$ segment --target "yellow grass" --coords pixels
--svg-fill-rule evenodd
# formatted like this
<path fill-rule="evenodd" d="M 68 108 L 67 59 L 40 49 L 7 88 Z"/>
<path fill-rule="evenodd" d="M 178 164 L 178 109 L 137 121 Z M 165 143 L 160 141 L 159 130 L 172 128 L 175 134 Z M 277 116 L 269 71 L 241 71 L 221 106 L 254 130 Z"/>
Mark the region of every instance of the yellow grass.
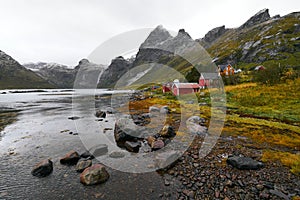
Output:
<path fill-rule="evenodd" d="M 292 170 L 290 170 L 293 174 L 300 175 L 300 154 L 293 154 L 288 152 L 272 151 L 268 150 L 263 152 L 262 161 L 264 162 L 273 161 L 279 161 L 285 166 L 289 167 Z"/>

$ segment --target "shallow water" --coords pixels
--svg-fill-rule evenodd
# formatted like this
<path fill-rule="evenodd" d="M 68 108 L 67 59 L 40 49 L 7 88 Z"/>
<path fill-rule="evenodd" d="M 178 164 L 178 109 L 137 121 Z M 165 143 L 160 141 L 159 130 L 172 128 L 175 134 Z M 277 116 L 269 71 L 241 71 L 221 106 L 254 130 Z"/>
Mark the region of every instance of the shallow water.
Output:
<path fill-rule="evenodd" d="M 83 146 L 81 135 L 84 127 L 76 128 L 81 120 L 84 120 L 88 116 L 92 118 L 96 107 L 91 108 L 91 105 L 84 106 L 87 98 L 94 98 L 95 91 L 91 91 L 81 92 L 76 98 L 83 104 L 77 105 L 71 100 L 75 92 L 60 90 L 46 90 L 46 92 L 30 93 L 11 93 L 3 94 L 0 90 L 0 109 L 9 108 L 20 110 L 17 121 L 7 126 L 1 133 L 2 139 L 0 142 L 0 199 L 158 199 L 160 194 L 164 192 L 175 193 L 174 186 L 165 186 L 162 177 L 155 172 L 141 174 L 125 173 L 109 168 L 110 178 L 105 184 L 90 187 L 84 186 L 79 182 L 79 174 L 75 172 L 74 167 L 63 166 L 59 162 L 59 158 L 69 151 L 73 149 L 81 153 L 87 150 L 84 144 Z M 39 178 L 33 177 L 30 173 L 32 168 L 36 163 L 45 158 L 51 158 L 54 164 L 54 171 L 50 176 L 43 178 Z M 103 134 L 103 127 L 114 127 L 113 117 L 108 117 L 106 122 L 102 122 L 102 126 L 98 121 L 92 120 L 93 127 L 99 125 L 99 134 Z M 101 108 L 106 106 L 110 106 L 109 98 L 97 100 L 96 105 Z M 97 90 L 95 94 L 100 95 L 112 93 L 112 91 L 101 90 Z M 76 120 L 67 119 L 72 116 L 78 116 L 82 118 Z M 90 141 L 94 139 L 92 135 L 98 132 L 90 134 Z M 80 135 L 75 135 L 69 134 L 69 132 L 77 133 Z M 104 137 L 113 142 L 112 137 Z"/>

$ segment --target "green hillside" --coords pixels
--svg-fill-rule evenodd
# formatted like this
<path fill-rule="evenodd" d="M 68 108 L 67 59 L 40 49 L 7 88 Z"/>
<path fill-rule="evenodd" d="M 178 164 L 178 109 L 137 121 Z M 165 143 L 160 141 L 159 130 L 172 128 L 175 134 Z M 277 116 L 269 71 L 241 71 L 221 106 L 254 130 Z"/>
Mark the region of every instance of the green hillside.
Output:
<path fill-rule="evenodd" d="M 25 89 L 46 88 L 54 88 L 54 86 L 50 84 L 40 77 L 33 72 L 27 69 L 21 65 L 11 57 L 4 53 L 5 52 L 0 51 L 0 89 L 13 89 L 11 88 L 19 89 Z"/>
<path fill-rule="evenodd" d="M 263 65 L 269 67 L 280 64 L 287 67 L 291 67 L 300 68 L 300 63 L 300 12 L 292 13 L 283 17 L 275 19 L 271 19 L 267 21 L 249 28 L 241 29 L 232 29 L 228 31 L 214 42 L 212 46 L 207 49 L 213 58 L 218 58 L 217 64 L 220 64 L 229 62 L 236 66 L 237 68 L 246 69 L 259 65 Z"/>

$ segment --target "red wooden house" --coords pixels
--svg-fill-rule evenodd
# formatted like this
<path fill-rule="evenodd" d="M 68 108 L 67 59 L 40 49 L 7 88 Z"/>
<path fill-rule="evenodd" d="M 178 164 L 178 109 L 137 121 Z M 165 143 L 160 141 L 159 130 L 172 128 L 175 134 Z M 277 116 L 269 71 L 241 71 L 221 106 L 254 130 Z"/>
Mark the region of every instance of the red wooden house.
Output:
<path fill-rule="evenodd" d="M 229 64 L 225 64 L 227 65 L 220 65 L 218 66 L 219 72 L 221 76 L 227 76 L 234 75 L 234 68 Z"/>
<path fill-rule="evenodd" d="M 166 83 L 162 85 L 162 89 L 163 93 L 165 93 L 171 91 L 173 83 Z"/>
<path fill-rule="evenodd" d="M 172 93 L 176 96 L 182 95 L 185 94 L 189 94 L 199 92 L 200 88 L 198 83 L 174 83 L 172 86 Z"/>
<path fill-rule="evenodd" d="M 220 77 L 219 73 L 201 73 L 199 80 L 199 84 L 200 88 L 217 87 L 218 87 L 219 81 L 220 81 Z"/>

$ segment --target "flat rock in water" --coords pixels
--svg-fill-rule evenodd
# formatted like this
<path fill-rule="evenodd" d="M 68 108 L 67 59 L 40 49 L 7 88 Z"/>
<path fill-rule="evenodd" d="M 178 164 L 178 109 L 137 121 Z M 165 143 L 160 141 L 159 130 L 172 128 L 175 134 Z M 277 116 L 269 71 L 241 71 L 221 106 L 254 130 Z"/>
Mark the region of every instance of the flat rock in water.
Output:
<path fill-rule="evenodd" d="M 109 156 L 109 157 L 114 158 L 121 158 L 125 156 L 125 153 L 120 151 L 114 151 L 110 153 Z"/>
<path fill-rule="evenodd" d="M 94 157 L 98 157 L 104 155 L 108 153 L 108 145 L 104 144 L 100 144 L 96 145 L 89 149 L 89 151 Z"/>
<path fill-rule="evenodd" d="M 73 150 L 69 152 L 66 155 L 60 159 L 60 163 L 64 165 L 76 165 L 77 163 L 80 158 L 79 154 L 75 151 Z"/>
<path fill-rule="evenodd" d="M 40 162 L 35 165 L 31 172 L 32 175 L 38 177 L 45 177 L 52 173 L 53 169 L 53 163 L 50 159 L 46 159 Z"/>
<path fill-rule="evenodd" d="M 75 169 L 76 169 L 77 172 L 83 172 L 86 168 L 91 166 L 92 165 L 92 161 L 90 160 L 82 160 L 78 162 Z"/>
<path fill-rule="evenodd" d="M 87 168 L 81 173 L 80 178 L 80 182 L 85 185 L 93 185 L 102 183 L 106 182 L 109 178 L 109 174 L 105 168 L 102 164 L 96 164 L 92 166 Z"/>
<path fill-rule="evenodd" d="M 95 115 L 96 115 L 97 118 L 106 118 L 106 112 L 102 111 L 97 111 Z"/>
<path fill-rule="evenodd" d="M 264 166 L 263 163 L 259 162 L 248 157 L 232 156 L 233 157 L 229 157 L 226 162 L 230 165 L 239 169 L 250 170 L 256 170 Z"/>
<path fill-rule="evenodd" d="M 68 117 L 68 119 L 72 120 L 76 120 L 81 118 L 77 116 L 71 116 L 73 117 Z"/>

